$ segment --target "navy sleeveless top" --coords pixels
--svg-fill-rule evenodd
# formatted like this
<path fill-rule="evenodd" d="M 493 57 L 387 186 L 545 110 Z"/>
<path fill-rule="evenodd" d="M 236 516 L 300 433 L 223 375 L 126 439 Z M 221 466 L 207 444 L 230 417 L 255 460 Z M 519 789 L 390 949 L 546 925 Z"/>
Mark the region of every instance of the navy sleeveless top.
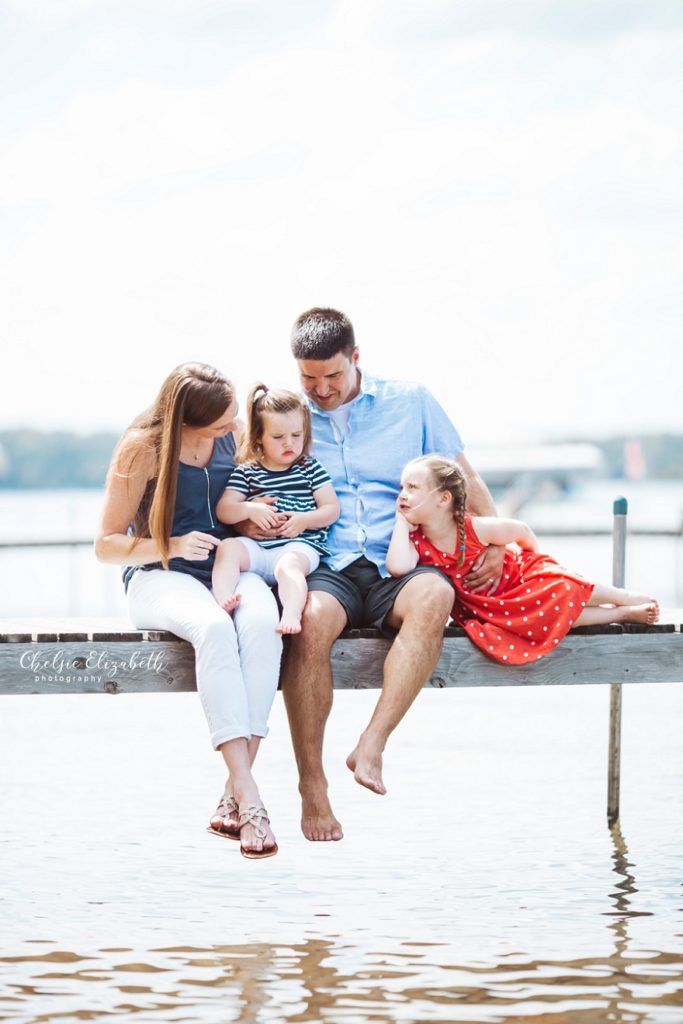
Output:
<path fill-rule="evenodd" d="M 235 534 L 231 527 L 218 521 L 215 513 L 217 502 L 222 495 L 235 464 L 235 441 L 232 432 L 215 439 L 212 455 L 206 467 L 198 467 L 182 462 L 178 463 L 177 489 L 171 535 L 180 536 L 196 530 L 209 534 L 220 540 Z M 191 561 L 181 558 L 174 558 L 169 561 L 169 568 L 174 571 L 190 574 L 210 588 L 216 549 L 212 549 L 209 558 L 199 561 Z M 124 567 L 123 576 L 125 589 L 135 572 L 163 568 L 162 562 Z"/>

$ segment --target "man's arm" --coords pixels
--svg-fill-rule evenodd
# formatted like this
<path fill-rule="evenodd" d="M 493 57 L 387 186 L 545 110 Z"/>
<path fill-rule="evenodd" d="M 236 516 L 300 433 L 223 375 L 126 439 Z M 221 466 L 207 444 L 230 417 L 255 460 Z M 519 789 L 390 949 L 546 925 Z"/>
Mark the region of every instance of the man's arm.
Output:
<path fill-rule="evenodd" d="M 501 580 L 505 548 L 500 546 L 489 545 L 475 561 L 469 573 L 463 581 L 466 587 L 474 593 L 493 593 L 497 588 Z M 455 458 L 466 476 L 468 496 L 467 509 L 472 515 L 497 517 L 497 511 L 491 495 L 485 483 L 463 454 Z"/>

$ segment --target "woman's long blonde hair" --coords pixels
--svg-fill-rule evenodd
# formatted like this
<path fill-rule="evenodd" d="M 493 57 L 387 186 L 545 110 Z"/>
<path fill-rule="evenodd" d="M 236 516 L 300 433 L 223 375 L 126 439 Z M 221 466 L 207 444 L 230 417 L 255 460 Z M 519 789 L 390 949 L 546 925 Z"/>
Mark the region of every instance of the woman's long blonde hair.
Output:
<path fill-rule="evenodd" d="M 133 526 L 136 541 L 145 536 L 153 538 L 159 546 L 163 568 L 168 568 L 169 547 L 175 504 L 183 424 L 195 428 L 206 427 L 221 417 L 234 400 L 234 386 L 218 370 L 204 363 L 188 362 L 177 366 L 165 379 L 153 404 L 133 421 L 122 437 L 123 442 L 134 437 L 138 455 L 145 450 L 154 454 L 155 475 L 149 482 L 135 516 Z"/>
<path fill-rule="evenodd" d="M 452 499 L 452 514 L 457 526 L 458 544 L 458 556 L 457 565 L 461 566 L 464 562 L 465 544 L 465 516 L 467 497 L 467 487 L 465 475 L 461 468 L 455 460 L 441 455 L 434 454 L 417 457 L 408 465 L 420 465 L 425 467 L 431 474 L 436 490 L 450 494 Z"/>
<path fill-rule="evenodd" d="M 263 457 L 262 440 L 265 428 L 264 414 L 273 413 L 286 413 L 297 411 L 301 413 L 304 432 L 302 454 L 295 462 L 299 462 L 309 453 L 312 441 L 311 415 L 309 407 L 303 398 L 293 392 L 282 389 L 270 389 L 261 381 L 252 386 L 247 398 L 246 415 L 246 428 L 238 449 L 236 458 L 238 462 L 259 462 Z"/>

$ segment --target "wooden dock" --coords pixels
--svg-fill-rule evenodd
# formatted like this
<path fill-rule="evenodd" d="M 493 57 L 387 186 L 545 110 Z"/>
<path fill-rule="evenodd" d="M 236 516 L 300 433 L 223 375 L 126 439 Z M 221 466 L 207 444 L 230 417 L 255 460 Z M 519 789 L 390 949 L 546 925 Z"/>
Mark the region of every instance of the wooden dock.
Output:
<path fill-rule="evenodd" d="M 121 619 L 16 620 L 0 620 L 0 694 L 180 692 L 196 689 L 193 648 L 169 632 L 133 630 Z M 683 682 L 683 610 L 666 612 L 666 620 L 653 626 L 617 625 L 574 628 L 553 653 L 532 665 L 504 666 L 489 659 L 472 644 L 461 628 L 445 628 L 443 652 L 436 669 L 427 685 L 432 687 L 519 686 Z M 332 658 L 335 688 L 360 689 L 381 687 L 383 664 L 390 642 L 373 629 L 345 631 L 333 647 Z"/>

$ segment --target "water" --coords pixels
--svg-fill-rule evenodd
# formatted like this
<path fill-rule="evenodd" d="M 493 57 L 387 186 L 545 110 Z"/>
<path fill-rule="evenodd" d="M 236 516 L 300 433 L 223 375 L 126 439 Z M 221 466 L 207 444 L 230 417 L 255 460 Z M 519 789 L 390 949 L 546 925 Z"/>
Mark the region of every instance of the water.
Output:
<path fill-rule="evenodd" d="M 608 690 L 598 687 L 423 692 L 390 745 L 385 767 L 390 795 L 380 799 L 357 786 L 342 764 L 375 700 L 372 692 L 338 693 L 326 750 L 335 805 L 347 833 L 341 844 L 309 844 L 299 832 L 296 783 L 280 696 L 256 772 L 280 843 L 280 854 L 259 864 L 242 859 L 235 843 L 212 837 L 202 830 L 223 785 L 219 759 L 208 747 L 200 705 L 193 694 L 2 698 L 1 779 L 0 1019 L 19 1021 L 122 1019 L 140 1021 L 429 1021 L 650 1022 L 683 1020 L 683 750 L 683 686 L 632 686 L 625 690 L 622 798 L 623 844 L 604 824 Z"/>
<path fill-rule="evenodd" d="M 623 493 L 630 501 L 629 521 L 630 527 L 679 529 L 683 518 L 683 481 L 639 481 L 589 480 L 569 496 L 559 500 L 537 499 L 524 508 L 524 514 L 540 534 L 547 550 L 569 567 L 592 579 L 611 582 L 611 538 L 607 536 L 575 538 L 553 536 L 552 529 L 573 527 L 611 529 L 613 499 Z M 126 615 L 126 607 L 120 580 L 120 567 L 100 564 L 94 558 L 90 547 L 76 548 L 0 550 L 0 580 L 10 580 L 13 586 L 0 588 L 0 617 L 33 617 L 63 615 Z M 73 491 L 15 492 L 0 491 L 0 540 L 92 537 L 95 531 L 103 498 L 99 491 L 77 490 Z M 683 607 L 683 543 L 680 538 L 652 537 L 631 537 L 627 548 L 627 584 L 657 595 L 663 607 Z"/>
<path fill-rule="evenodd" d="M 341 844 L 309 844 L 299 832 L 296 780 L 282 700 L 278 698 L 256 771 L 281 849 L 278 856 L 257 864 L 241 858 L 236 844 L 209 836 L 203 829 L 222 789 L 221 759 L 211 751 L 199 702 L 194 694 L 0 698 L 0 1020 L 20 1022 L 104 1020 L 210 1022 L 525 1022 L 540 1024 L 681 1024 L 683 1016 L 683 685 L 624 687 L 621 832 L 610 833 L 605 822 L 608 690 L 597 686 L 423 692 L 390 743 L 386 760 L 387 798 L 378 798 L 357 786 L 343 764 L 377 697 L 371 692 L 337 693 L 327 739 L 327 761 L 334 804 L 347 832 Z M 46 554 L 34 552 L 2 592 L 3 614 L 65 614 Z M 85 532 L 100 500 L 94 494 L 84 503 L 72 495 L 72 512 L 14 500 L 16 523 L 56 525 L 60 515 Z M 669 541 L 657 540 L 659 554 L 642 554 L 638 585 L 657 589 L 665 603 L 676 604 L 675 558 L 660 555 Z M 72 596 L 77 611 L 116 613 L 97 577 Z M 573 542 L 576 558 L 610 561 L 609 540 Z"/>

